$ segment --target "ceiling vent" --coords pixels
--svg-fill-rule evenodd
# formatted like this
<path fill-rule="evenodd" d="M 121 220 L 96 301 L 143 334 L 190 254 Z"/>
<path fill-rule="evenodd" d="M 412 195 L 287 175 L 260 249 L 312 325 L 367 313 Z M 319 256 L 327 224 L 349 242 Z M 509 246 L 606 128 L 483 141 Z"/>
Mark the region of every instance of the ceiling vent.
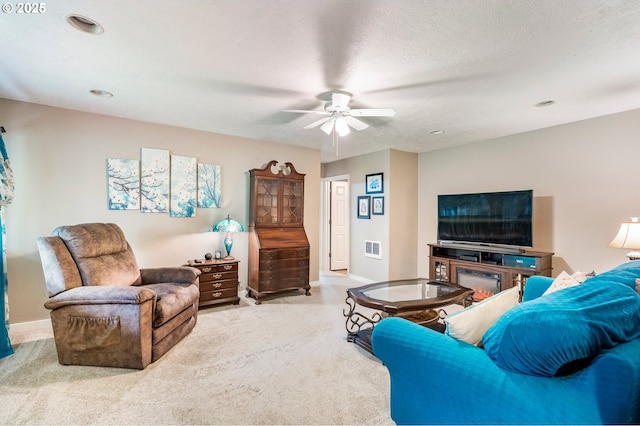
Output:
<path fill-rule="evenodd" d="M 381 252 L 381 242 L 379 241 L 375 241 L 365 240 L 365 257 L 368 257 L 378 259 L 382 259 Z"/>

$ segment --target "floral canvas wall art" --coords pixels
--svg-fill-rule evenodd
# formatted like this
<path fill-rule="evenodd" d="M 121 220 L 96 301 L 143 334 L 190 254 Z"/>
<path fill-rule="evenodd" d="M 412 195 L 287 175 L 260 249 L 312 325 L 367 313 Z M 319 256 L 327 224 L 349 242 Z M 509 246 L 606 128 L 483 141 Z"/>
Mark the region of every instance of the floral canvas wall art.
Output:
<path fill-rule="evenodd" d="M 175 155 L 171 155 L 171 168 L 170 217 L 195 217 L 196 213 L 197 165 L 195 157 L 190 157 Z"/>
<path fill-rule="evenodd" d="M 198 208 L 220 208 L 221 192 L 220 165 L 204 164 L 198 164 L 198 183 Z"/>
<path fill-rule="evenodd" d="M 108 188 L 108 208 L 111 210 L 135 210 L 140 209 L 140 163 L 138 160 L 124 159 L 107 159 Z"/>
<path fill-rule="evenodd" d="M 141 211 L 146 213 L 149 212 L 169 212 L 169 192 L 170 162 L 169 151 L 149 148 L 141 148 Z"/>

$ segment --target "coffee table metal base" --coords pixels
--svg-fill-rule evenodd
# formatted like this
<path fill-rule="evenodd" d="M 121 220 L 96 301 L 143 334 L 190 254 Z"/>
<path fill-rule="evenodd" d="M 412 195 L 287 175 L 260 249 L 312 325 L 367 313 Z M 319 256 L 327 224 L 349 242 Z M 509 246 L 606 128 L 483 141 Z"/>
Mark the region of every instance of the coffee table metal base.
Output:
<path fill-rule="evenodd" d="M 370 309 L 385 309 L 381 311 L 374 311 L 370 314 L 365 314 L 356 310 L 356 306 L 364 305 L 368 302 L 361 295 L 360 290 L 370 287 L 386 285 L 388 283 L 379 283 L 348 290 L 345 301 L 348 307 L 342 311 L 346 319 L 347 341 L 352 342 L 372 353 L 371 335 L 375 325 L 385 317 L 394 316 L 406 319 L 439 332 L 444 332 L 445 326 L 440 320 L 445 318 L 447 314 L 444 310 L 438 307 L 446 304 L 459 303 L 466 307 L 471 304 L 472 290 L 460 286 L 449 284 L 445 284 L 456 288 L 457 292 L 453 294 L 451 298 L 424 301 L 421 307 L 415 306 L 410 310 L 397 309 L 393 312 L 384 312 L 391 304 L 387 303 L 382 307 L 367 305 Z M 411 281 L 424 281 L 424 279 L 408 280 Z"/>
<path fill-rule="evenodd" d="M 362 347 L 372 353 L 371 342 L 371 333 L 375 325 L 384 318 L 381 312 L 375 312 L 369 316 L 356 311 L 356 301 L 350 296 L 348 296 L 345 301 L 348 306 L 348 311 L 343 309 L 343 314 L 346 318 L 347 341 L 355 343 Z"/>
<path fill-rule="evenodd" d="M 349 306 L 348 310 L 343 310 L 343 315 L 346 317 L 347 341 L 354 343 L 373 354 L 371 339 L 373 329 L 377 323 L 388 315 L 384 313 L 374 312 L 371 316 L 367 316 L 355 310 L 357 305 L 353 299 L 349 296 L 345 301 Z M 439 332 L 444 332 L 445 326 L 438 321 L 446 316 L 446 312 L 442 309 L 436 310 L 430 309 L 421 311 L 403 313 L 395 316 L 397 316 L 427 327 Z"/>

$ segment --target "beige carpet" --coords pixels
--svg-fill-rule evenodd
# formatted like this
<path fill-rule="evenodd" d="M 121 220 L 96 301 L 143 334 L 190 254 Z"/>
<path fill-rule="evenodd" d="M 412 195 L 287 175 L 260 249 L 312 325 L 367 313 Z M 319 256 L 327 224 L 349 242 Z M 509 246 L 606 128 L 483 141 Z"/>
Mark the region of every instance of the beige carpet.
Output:
<path fill-rule="evenodd" d="M 340 274 L 327 273 L 312 288 L 312 296 L 305 296 L 303 291 L 294 291 L 283 297 L 266 300 L 260 306 L 243 297 L 239 306 L 228 306 L 201 310 L 195 330 L 162 358 L 142 371 L 93 367 L 63 366 L 58 363 L 52 334 L 46 331 L 11 334 L 15 354 L 0 361 L 0 424 L 394 424 L 389 416 L 389 380 L 387 370 L 377 359 L 354 344 L 346 342 L 345 320 L 343 313 L 346 288 L 361 285 Z"/>

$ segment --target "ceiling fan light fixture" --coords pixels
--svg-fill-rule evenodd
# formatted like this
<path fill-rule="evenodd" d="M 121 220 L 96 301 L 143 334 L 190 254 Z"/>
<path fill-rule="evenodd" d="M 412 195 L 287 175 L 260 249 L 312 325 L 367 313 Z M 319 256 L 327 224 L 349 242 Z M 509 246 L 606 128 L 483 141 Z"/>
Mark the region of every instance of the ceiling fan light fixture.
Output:
<path fill-rule="evenodd" d="M 104 33 L 104 28 L 97 22 L 92 19 L 79 15 L 70 15 L 65 18 L 69 24 L 75 28 L 86 33 L 97 35 Z"/>
<path fill-rule="evenodd" d="M 349 104 L 352 95 L 346 92 L 332 92 L 330 101 L 325 103 L 323 111 L 288 109 L 283 111 L 288 112 L 319 115 L 326 117 L 315 121 L 305 126 L 304 129 L 310 129 L 319 127 L 324 133 L 332 137 L 332 143 L 335 148 L 336 157 L 338 155 L 338 138 L 348 135 L 352 128 L 358 131 L 363 130 L 369 127 L 367 123 L 354 117 L 395 117 L 396 111 L 392 108 L 380 108 L 350 109 Z"/>
<path fill-rule="evenodd" d="M 350 133 L 350 130 L 348 125 L 344 117 L 340 116 L 335 121 L 335 129 L 340 136 L 344 136 Z"/>

